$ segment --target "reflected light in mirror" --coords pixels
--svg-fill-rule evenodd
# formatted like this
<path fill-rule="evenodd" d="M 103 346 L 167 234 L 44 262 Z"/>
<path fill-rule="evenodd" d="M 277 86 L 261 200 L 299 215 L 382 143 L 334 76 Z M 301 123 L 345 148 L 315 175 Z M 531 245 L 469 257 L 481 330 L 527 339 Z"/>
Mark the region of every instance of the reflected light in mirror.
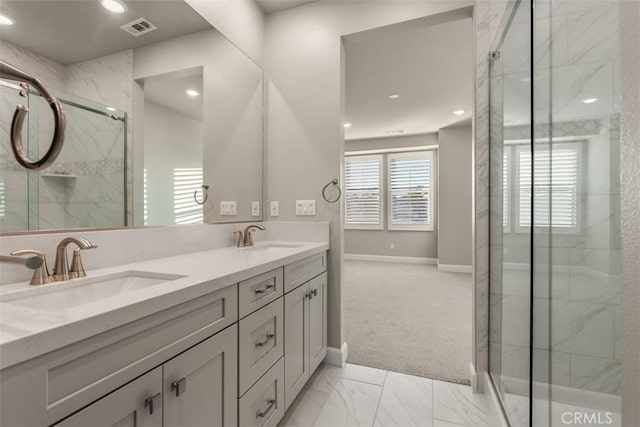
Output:
<path fill-rule="evenodd" d="M 116 0 L 101 0 L 101 3 L 102 7 L 109 11 L 113 13 L 121 14 L 125 12 L 127 10 L 126 6 L 122 3 Z"/>
<path fill-rule="evenodd" d="M 352 125 L 352 123 L 344 123 L 344 128 L 350 128 Z"/>
<path fill-rule="evenodd" d="M 388 96 L 389 99 L 397 99 L 401 96 L 400 95 L 396 93 L 393 93 Z"/>
<path fill-rule="evenodd" d="M 465 110 L 456 110 L 452 112 L 454 113 L 452 114 L 458 115 L 462 115 L 467 111 Z"/>
<path fill-rule="evenodd" d="M 11 18 L 5 15 L 1 14 L 0 15 L 0 25 L 7 25 L 7 26 L 16 24 L 15 23 L 15 21 Z"/>
<path fill-rule="evenodd" d="M 187 94 L 192 97 L 195 97 L 199 95 L 199 92 L 195 90 L 191 89 L 190 89 L 186 91 Z"/>
<path fill-rule="evenodd" d="M 591 104 L 596 102 L 597 100 L 597 98 L 588 98 L 581 101 L 585 104 Z"/>

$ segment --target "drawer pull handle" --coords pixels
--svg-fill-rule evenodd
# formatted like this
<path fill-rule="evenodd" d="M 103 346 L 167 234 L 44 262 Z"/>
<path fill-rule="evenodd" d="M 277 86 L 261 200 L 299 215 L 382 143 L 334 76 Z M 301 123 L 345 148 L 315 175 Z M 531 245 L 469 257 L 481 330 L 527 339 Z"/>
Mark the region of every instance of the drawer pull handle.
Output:
<path fill-rule="evenodd" d="M 275 337 L 275 334 L 271 333 L 267 333 L 266 338 L 264 341 L 259 341 L 254 344 L 258 347 L 261 347 L 268 343 L 269 341 Z"/>
<path fill-rule="evenodd" d="M 155 406 L 156 407 L 160 407 L 160 403 L 161 393 L 159 393 L 147 398 L 145 401 L 145 406 L 148 410 L 150 415 L 153 415 Z"/>
<path fill-rule="evenodd" d="M 176 392 L 175 393 L 176 397 L 177 397 L 186 392 L 186 378 L 182 378 L 181 380 L 175 381 L 171 384 L 171 390 Z"/>
<path fill-rule="evenodd" d="M 271 410 L 275 404 L 275 400 L 272 398 L 268 398 L 270 399 L 267 399 L 268 406 L 267 407 L 264 411 L 258 411 L 256 414 L 256 418 L 262 418 L 266 416 Z"/>
<path fill-rule="evenodd" d="M 254 290 L 255 294 L 262 294 L 267 292 L 271 289 L 272 289 L 276 288 L 274 284 L 270 284 L 263 288 L 258 288 Z"/>

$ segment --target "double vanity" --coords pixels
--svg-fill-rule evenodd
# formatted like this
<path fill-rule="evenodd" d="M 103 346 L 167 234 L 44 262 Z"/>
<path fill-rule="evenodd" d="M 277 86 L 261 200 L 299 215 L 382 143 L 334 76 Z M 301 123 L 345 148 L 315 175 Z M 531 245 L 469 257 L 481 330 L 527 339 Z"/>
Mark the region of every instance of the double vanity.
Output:
<path fill-rule="evenodd" d="M 39 286 L 25 284 L 3 285 L 0 295 L 0 425 L 5 426 L 91 426 L 95 425 L 140 426 L 275 426 L 327 353 L 327 243 L 267 241 L 247 248 L 227 247 L 89 271 L 87 277 Z"/>

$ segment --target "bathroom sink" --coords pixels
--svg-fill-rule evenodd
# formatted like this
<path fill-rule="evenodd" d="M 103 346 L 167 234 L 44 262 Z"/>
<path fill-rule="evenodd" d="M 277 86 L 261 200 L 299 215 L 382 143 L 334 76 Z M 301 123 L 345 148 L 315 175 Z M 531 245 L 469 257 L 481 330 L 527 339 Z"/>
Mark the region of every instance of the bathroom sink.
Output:
<path fill-rule="evenodd" d="M 71 309 L 86 305 L 107 298 L 124 295 L 182 278 L 187 276 L 137 271 L 126 271 L 102 276 L 82 278 L 59 284 L 45 285 L 40 288 L 27 290 L 17 297 L 10 297 L 3 299 L 4 303 L 20 306 L 43 311 L 57 311 Z"/>
<path fill-rule="evenodd" d="M 304 246 L 304 243 L 294 242 L 264 242 L 260 243 L 256 243 L 254 246 L 244 248 L 251 251 L 280 252 L 298 248 Z"/>

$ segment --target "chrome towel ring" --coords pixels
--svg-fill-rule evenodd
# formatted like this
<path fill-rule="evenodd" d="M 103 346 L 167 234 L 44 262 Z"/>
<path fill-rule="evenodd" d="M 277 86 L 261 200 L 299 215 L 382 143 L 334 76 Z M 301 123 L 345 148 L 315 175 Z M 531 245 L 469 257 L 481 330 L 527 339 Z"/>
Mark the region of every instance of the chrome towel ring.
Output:
<path fill-rule="evenodd" d="M 25 106 L 18 104 L 14 113 L 11 126 L 11 147 L 14 155 L 18 163 L 26 169 L 35 170 L 41 170 L 51 165 L 56 159 L 63 148 L 66 123 L 66 119 L 65 114 L 58 99 L 47 89 L 37 77 L 23 71 L 4 61 L 0 60 L 0 78 L 4 78 L 20 82 L 23 87 L 27 88 L 27 84 L 33 85 L 48 103 L 53 112 L 54 118 L 54 135 L 49 149 L 41 159 L 34 161 L 30 159 L 25 151 L 22 140 L 22 128 L 29 109 Z"/>
<path fill-rule="evenodd" d="M 337 179 L 333 179 L 323 187 L 322 191 L 322 195 L 323 199 L 329 203 L 334 203 L 338 202 L 342 195 L 342 191 L 339 185 L 339 180 Z M 329 199 L 326 194 L 327 190 L 331 185 L 335 186 L 338 192 L 338 193 L 337 197 L 333 199 Z"/>
<path fill-rule="evenodd" d="M 208 193 L 209 185 L 201 185 L 201 189 L 203 193 L 203 197 L 202 200 L 198 200 L 198 195 L 197 197 L 198 190 L 195 190 L 193 196 L 195 202 L 200 205 L 204 205 L 208 199 Z"/>

